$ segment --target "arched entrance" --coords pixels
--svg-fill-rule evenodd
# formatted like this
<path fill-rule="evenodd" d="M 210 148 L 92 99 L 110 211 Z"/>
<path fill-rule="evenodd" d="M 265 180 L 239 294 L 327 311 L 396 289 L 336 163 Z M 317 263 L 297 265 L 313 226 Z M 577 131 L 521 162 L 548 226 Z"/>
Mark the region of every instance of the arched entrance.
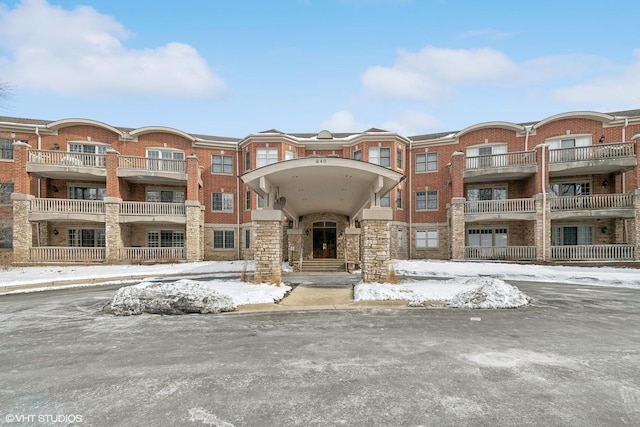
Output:
<path fill-rule="evenodd" d="M 317 221 L 313 223 L 313 258 L 336 258 L 337 252 L 337 241 L 336 222 L 328 221 Z"/>

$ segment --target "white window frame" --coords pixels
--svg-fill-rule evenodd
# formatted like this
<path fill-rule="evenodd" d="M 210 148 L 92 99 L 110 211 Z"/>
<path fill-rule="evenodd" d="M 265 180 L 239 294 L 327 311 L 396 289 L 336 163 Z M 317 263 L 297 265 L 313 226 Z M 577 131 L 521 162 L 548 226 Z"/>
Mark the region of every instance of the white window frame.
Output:
<path fill-rule="evenodd" d="M 278 162 L 278 148 L 257 148 L 256 151 L 256 156 L 257 168 L 263 167 Z"/>
<path fill-rule="evenodd" d="M 388 147 L 370 147 L 368 152 L 369 158 L 369 163 L 376 164 L 385 167 L 390 167 L 391 163 L 391 149 Z M 388 155 L 382 157 L 383 150 L 387 151 Z M 384 158 L 384 163 L 382 162 Z"/>
<path fill-rule="evenodd" d="M 219 154 L 212 154 L 211 159 L 212 164 L 211 169 L 212 174 L 233 175 L 233 171 L 234 167 L 233 162 L 233 156 L 229 155 Z"/>
<path fill-rule="evenodd" d="M 211 195 L 211 212 L 233 212 L 234 204 L 234 194 L 225 192 L 212 192 Z M 221 205 L 221 209 L 214 209 L 214 206 L 216 195 L 220 195 L 221 200 L 220 201 Z"/>
<path fill-rule="evenodd" d="M 235 247 L 235 234 L 233 230 L 224 230 L 214 230 L 212 235 L 213 239 L 212 241 L 213 249 L 218 250 L 233 250 Z M 217 242 L 216 235 L 222 236 L 222 246 L 216 246 Z M 231 245 L 228 244 L 229 237 L 231 241 Z"/>
<path fill-rule="evenodd" d="M 145 201 L 152 203 L 156 202 L 159 203 L 184 203 L 185 199 L 185 190 L 183 189 L 172 188 L 154 187 L 148 187 L 145 192 Z M 172 202 L 163 202 L 162 193 L 172 193 Z M 158 200 L 151 200 L 155 197 L 149 197 L 151 193 L 157 193 Z"/>
<path fill-rule="evenodd" d="M 439 236 L 438 229 L 417 229 L 415 237 L 415 244 L 417 249 L 437 249 L 439 246 Z"/>
<path fill-rule="evenodd" d="M 437 172 L 438 170 L 438 152 L 427 152 L 423 153 L 416 153 L 416 173 Z"/>

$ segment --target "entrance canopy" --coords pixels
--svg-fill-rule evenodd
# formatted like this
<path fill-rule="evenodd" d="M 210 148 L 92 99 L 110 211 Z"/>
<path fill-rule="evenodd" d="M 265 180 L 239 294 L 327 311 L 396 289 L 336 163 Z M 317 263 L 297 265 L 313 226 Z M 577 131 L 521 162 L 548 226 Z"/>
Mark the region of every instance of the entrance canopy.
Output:
<path fill-rule="evenodd" d="M 316 213 L 331 212 L 349 216 L 352 220 L 358 218 L 363 209 L 379 205 L 379 199 L 404 179 L 404 175 L 382 166 L 360 161 L 336 157 L 306 157 L 271 164 L 243 174 L 241 178 L 251 189 L 265 198 L 265 209 L 282 209 L 283 213 L 296 222 L 300 216 Z"/>

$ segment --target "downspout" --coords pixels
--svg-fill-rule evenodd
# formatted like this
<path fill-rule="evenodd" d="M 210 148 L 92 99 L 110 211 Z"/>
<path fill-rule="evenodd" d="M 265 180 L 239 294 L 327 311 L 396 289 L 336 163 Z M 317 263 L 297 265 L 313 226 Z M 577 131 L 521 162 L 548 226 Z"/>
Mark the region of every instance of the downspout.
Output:
<path fill-rule="evenodd" d="M 528 142 L 530 133 L 532 129 L 532 127 L 530 124 L 529 126 L 525 126 L 526 135 L 525 136 L 525 146 L 524 151 L 528 151 Z"/>
<path fill-rule="evenodd" d="M 42 139 L 40 134 L 39 131 L 39 127 L 35 125 L 35 132 L 37 136 L 37 145 L 39 151 L 41 148 Z M 40 222 L 38 222 L 37 225 L 36 229 L 37 235 L 37 244 L 39 248 L 41 245 L 41 231 Z M 37 178 L 37 192 L 38 198 L 41 198 L 41 178 Z"/>
<path fill-rule="evenodd" d="M 623 228 L 622 233 L 625 243 L 628 243 L 629 240 L 628 237 L 627 219 L 623 219 L 622 224 Z M 621 190 L 622 194 L 626 194 L 626 171 L 623 171 L 621 177 Z M 625 121 L 622 130 L 622 142 L 626 142 L 626 129 L 628 125 L 628 117 L 625 117 Z"/>
<path fill-rule="evenodd" d="M 238 172 L 236 179 L 236 191 L 238 202 L 237 206 L 236 221 L 236 227 L 238 239 L 237 252 L 237 259 L 240 260 L 241 246 L 240 223 L 240 213 L 242 209 L 242 204 L 244 199 L 239 192 L 240 188 L 240 176 Z M 236 169 L 239 173 L 240 168 L 239 148 L 236 143 Z"/>
<path fill-rule="evenodd" d="M 413 173 L 412 168 L 413 164 L 412 155 L 412 141 L 410 138 L 409 143 L 409 152 L 407 170 L 408 168 L 408 184 L 409 190 L 407 195 L 409 215 L 408 239 L 408 259 L 411 260 L 412 258 L 412 245 L 413 241 L 412 236 L 412 189 L 412 175 Z"/>
<path fill-rule="evenodd" d="M 546 165 L 546 151 L 547 145 L 543 143 L 542 148 L 542 171 L 541 175 L 542 193 L 543 207 L 542 218 L 543 222 L 542 231 L 543 246 L 542 244 L 543 252 L 543 261 L 547 261 L 546 252 L 546 236 L 547 232 L 546 223 L 546 209 L 547 195 L 546 182 L 545 178 L 547 174 Z"/>

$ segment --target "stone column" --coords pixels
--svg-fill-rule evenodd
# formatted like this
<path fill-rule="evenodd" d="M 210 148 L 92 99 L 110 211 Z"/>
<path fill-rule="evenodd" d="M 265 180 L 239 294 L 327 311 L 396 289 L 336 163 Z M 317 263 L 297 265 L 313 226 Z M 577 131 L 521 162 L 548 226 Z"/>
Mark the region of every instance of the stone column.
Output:
<path fill-rule="evenodd" d="M 186 217 L 186 231 L 185 236 L 186 256 L 186 260 L 191 262 L 196 261 L 201 261 L 203 258 L 201 252 L 202 245 L 201 238 L 201 206 L 199 201 L 187 200 L 185 201 Z"/>
<path fill-rule="evenodd" d="M 291 229 L 287 229 L 288 240 L 289 246 L 288 250 L 289 256 L 289 264 L 293 267 L 293 271 L 301 271 L 302 255 L 302 236 L 303 230 L 298 228 Z"/>
<path fill-rule="evenodd" d="M 536 217 L 535 229 L 536 257 L 537 261 L 546 261 L 550 259 L 551 251 L 551 212 L 550 205 L 551 205 L 548 195 L 546 198 L 544 194 L 538 194 L 533 198 L 535 199 Z"/>
<path fill-rule="evenodd" d="M 375 282 L 382 283 L 388 280 L 389 274 L 390 246 L 390 238 L 389 223 L 392 218 L 392 209 L 376 207 L 363 210 L 361 224 L 363 236 L 362 259 L 362 278 L 364 282 Z"/>
<path fill-rule="evenodd" d="M 120 220 L 120 209 L 122 201 L 120 198 L 114 197 L 104 197 L 105 213 L 105 260 L 107 264 L 115 264 L 120 262 L 124 257 L 121 250 L 124 246 L 122 238 Z"/>
<path fill-rule="evenodd" d="M 631 238 L 635 246 L 634 259 L 636 260 L 640 260 L 640 189 L 633 190 L 635 218 L 632 222 L 634 227 L 630 230 L 631 234 Z"/>
<path fill-rule="evenodd" d="M 33 234 L 31 224 L 29 221 L 29 216 L 31 201 L 35 197 L 28 194 L 12 193 L 13 209 L 13 254 L 15 263 L 28 263 L 31 261 L 30 256 L 30 251 L 32 244 Z"/>
<path fill-rule="evenodd" d="M 348 271 L 351 271 L 357 268 L 357 267 L 360 262 L 360 241 L 361 229 L 353 227 L 347 227 L 344 232 L 346 249 L 347 254 L 346 259 Z"/>
<path fill-rule="evenodd" d="M 466 238 L 465 231 L 466 227 L 464 210 L 466 199 L 463 197 L 453 197 L 449 206 L 450 224 L 450 229 L 451 259 L 456 260 L 461 260 L 465 259 L 465 254 Z"/>
<path fill-rule="evenodd" d="M 254 230 L 254 249 L 255 271 L 255 283 L 274 283 L 279 284 L 282 280 L 282 242 L 283 238 L 282 217 L 282 212 L 279 210 L 253 210 L 251 214 Z"/>

